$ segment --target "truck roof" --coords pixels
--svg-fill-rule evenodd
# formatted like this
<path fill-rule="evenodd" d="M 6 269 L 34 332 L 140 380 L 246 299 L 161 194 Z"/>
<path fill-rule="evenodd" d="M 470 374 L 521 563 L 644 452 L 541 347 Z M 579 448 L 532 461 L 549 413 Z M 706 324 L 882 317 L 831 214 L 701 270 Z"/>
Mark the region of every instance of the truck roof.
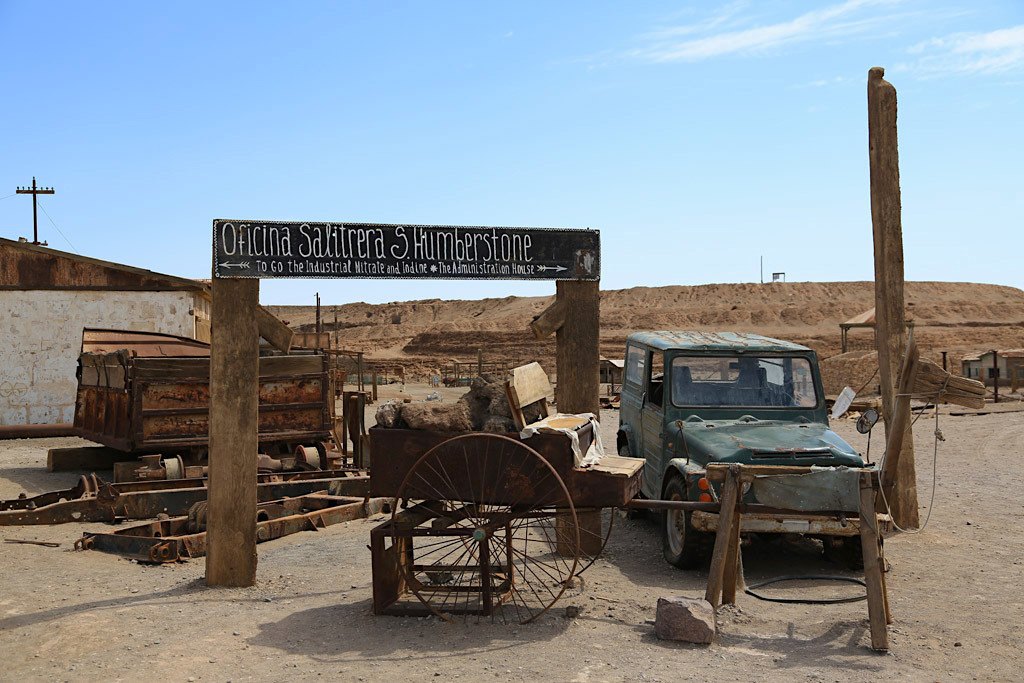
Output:
<path fill-rule="evenodd" d="M 683 331 L 646 331 L 629 334 L 627 342 L 636 342 L 656 349 L 667 350 L 717 351 L 776 352 L 812 351 L 807 347 L 790 342 L 751 333 Z"/>

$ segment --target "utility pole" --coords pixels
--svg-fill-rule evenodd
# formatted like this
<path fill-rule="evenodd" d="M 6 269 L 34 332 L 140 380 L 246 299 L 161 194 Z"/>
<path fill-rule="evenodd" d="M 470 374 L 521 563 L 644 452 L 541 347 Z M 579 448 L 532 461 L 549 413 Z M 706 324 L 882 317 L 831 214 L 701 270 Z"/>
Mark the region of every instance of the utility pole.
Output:
<path fill-rule="evenodd" d="M 37 219 L 37 195 L 42 194 L 55 194 L 55 188 L 37 187 L 36 183 L 36 179 L 33 175 L 31 187 L 17 187 L 16 194 L 31 194 L 33 197 L 33 244 L 39 245 Z"/>
<path fill-rule="evenodd" d="M 893 491 L 886 491 L 895 523 L 904 529 L 919 528 L 919 518 L 915 466 L 909 402 L 897 402 L 896 383 L 902 357 L 907 347 L 904 286 L 904 261 L 901 216 L 901 198 L 897 138 L 897 94 L 895 88 L 883 78 L 885 69 L 874 67 L 869 70 L 867 90 L 871 214 L 872 219 L 874 248 L 876 323 L 875 330 L 884 423 L 888 442 L 893 429 L 905 429 L 899 452 L 885 452 L 886 466 L 894 468 L 895 482 Z M 897 419 L 896 410 L 904 413 Z"/>

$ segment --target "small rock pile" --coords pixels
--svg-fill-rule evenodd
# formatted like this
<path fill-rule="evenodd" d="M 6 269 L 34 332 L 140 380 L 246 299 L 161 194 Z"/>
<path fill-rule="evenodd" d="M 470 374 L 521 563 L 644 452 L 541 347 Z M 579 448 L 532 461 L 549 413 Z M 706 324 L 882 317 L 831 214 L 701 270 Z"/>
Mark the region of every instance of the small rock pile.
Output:
<path fill-rule="evenodd" d="M 388 401 L 382 404 L 375 413 L 378 427 L 416 429 L 450 433 L 477 431 L 504 434 L 518 431 L 511 417 L 511 412 L 505 392 L 504 382 L 488 375 L 473 380 L 469 391 L 456 402 L 426 401 L 407 403 Z"/>

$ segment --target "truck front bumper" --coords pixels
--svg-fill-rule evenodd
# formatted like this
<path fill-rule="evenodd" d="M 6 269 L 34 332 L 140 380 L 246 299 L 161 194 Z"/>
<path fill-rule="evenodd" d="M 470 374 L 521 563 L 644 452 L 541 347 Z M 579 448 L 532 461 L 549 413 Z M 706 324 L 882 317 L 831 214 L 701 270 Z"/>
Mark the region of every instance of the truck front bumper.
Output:
<path fill-rule="evenodd" d="M 857 516 L 848 517 L 802 514 L 790 514 L 748 513 L 741 516 L 740 529 L 741 533 L 792 533 L 827 536 L 856 536 L 860 534 L 860 520 Z M 697 531 L 716 532 L 718 528 L 719 513 L 695 511 L 691 515 L 691 524 Z M 887 534 L 892 528 L 891 516 L 885 514 L 876 514 L 881 534 Z"/>

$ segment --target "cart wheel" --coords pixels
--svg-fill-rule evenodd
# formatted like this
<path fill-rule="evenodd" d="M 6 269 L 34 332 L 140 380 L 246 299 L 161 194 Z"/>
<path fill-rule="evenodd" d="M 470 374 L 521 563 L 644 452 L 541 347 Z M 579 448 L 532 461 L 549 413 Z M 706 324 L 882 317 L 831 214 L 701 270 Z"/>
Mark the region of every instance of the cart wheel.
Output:
<path fill-rule="evenodd" d="M 576 512 L 565 485 L 558 473 L 539 453 L 515 439 L 500 435 L 475 433 L 449 439 L 425 453 L 408 472 L 396 496 L 404 503 L 423 501 L 403 514 L 415 511 L 414 528 L 399 519 L 401 506 L 396 505 L 392 514 L 392 540 L 407 547 L 400 565 L 405 584 L 431 612 L 448 621 L 452 615 L 500 615 L 503 621 L 531 622 L 550 608 L 564 593 L 579 565 L 579 528 Z"/>
<path fill-rule="evenodd" d="M 600 529 L 596 530 L 590 528 L 585 524 L 581 523 L 579 528 L 580 544 L 580 552 L 579 565 L 575 573 L 578 577 L 591 567 L 598 557 L 603 553 L 611 534 L 616 514 L 613 508 L 608 516 L 608 527 L 602 534 Z M 603 513 L 601 508 L 591 509 L 577 509 L 578 519 L 585 512 Z"/>

